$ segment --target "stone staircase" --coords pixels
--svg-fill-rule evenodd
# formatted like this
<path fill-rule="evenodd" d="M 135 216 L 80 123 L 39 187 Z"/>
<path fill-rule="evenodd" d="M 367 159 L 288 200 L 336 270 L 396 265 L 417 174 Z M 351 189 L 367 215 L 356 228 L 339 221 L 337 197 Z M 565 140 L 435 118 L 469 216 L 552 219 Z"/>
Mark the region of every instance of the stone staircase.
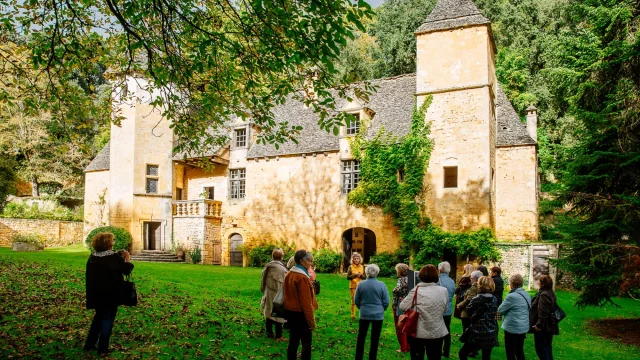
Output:
<path fill-rule="evenodd" d="M 139 253 L 131 256 L 131 261 L 153 262 L 172 263 L 182 263 L 185 261 L 180 259 L 175 255 L 169 252 L 161 250 L 143 250 Z"/>

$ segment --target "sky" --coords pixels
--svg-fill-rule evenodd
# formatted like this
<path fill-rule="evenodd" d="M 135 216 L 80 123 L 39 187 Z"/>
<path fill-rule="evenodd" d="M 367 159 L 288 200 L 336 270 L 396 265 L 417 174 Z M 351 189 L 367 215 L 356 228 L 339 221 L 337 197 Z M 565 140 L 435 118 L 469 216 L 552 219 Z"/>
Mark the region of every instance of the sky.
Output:
<path fill-rule="evenodd" d="M 377 7 L 382 4 L 385 0 L 367 0 L 367 1 L 373 8 Z"/>

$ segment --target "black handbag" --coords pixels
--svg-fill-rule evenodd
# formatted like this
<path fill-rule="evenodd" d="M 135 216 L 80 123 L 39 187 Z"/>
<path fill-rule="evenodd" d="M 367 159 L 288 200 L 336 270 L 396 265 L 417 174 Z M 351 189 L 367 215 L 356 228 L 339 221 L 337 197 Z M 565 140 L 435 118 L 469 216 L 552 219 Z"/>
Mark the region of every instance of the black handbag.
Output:
<path fill-rule="evenodd" d="M 320 291 L 320 282 L 318 280 L 314 280 L 313 283 L 314 290 L 316 295 L 319 295 Z"/>
<path fill-rule="evenodd" d="M 558 323 L 563 320 L 566 316 L 566 313 L 556 304 L 555 309 L 551 314 L 551 318 L 557 323 Z"/>
<path fill-rule="evenodd" d="M 138 301 L 137 293 L 135 283 L 131 280 L 131 276 L 127 275 L 123 283 L 121 290 L 121 305 L 128 306 L 132 306 L 132 307 L 137 305 Z"/>

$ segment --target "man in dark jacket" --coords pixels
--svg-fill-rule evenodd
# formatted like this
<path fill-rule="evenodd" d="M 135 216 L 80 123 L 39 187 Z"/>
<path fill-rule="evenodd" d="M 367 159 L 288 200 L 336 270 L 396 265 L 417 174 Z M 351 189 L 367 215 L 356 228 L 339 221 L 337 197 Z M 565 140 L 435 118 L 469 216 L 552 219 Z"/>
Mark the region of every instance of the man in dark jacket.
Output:
<path fill-rule="evenodd" d="M 89 258 L 86 267 L 86 309 L 95 309 L 95 314 L 90 327 L 84 347 L 85 351 L 95 350 L 97 345 L 98 354 L 107 354 L 109 350 L 109 341 L 116 315 L 117 308 L 121 303 L 121 292 L 123 285 L 123 275 L 129 275 L 135 266 L 130 263 L 130 256 L 128 252 L 114 253 L 112 249 L 114 244 L 113 233 L 99 233 L 92 241 L 92 246 L 95 251 Z"/>
<path fill-rule="evenodd" d="M 493 293 L 494 297 L 496 297 L 498 305 L 499 307 L 502 302 L 503 298 L 504 286 L 503 280 L 501 277 L 501 268 L 500 268 L 496 266 L 491 268 L 491 278 L 493 279 L 495 286 L 495 290 Z"/>

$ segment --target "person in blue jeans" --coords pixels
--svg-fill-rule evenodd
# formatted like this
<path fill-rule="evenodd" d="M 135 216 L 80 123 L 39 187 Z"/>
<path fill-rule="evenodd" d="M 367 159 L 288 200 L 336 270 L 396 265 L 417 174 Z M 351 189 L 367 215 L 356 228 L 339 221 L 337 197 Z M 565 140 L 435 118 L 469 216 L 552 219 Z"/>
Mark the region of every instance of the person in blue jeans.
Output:
<path fill-rule="evenodd" d="M 450 332 L 444 338 L 442 352 L 442 356 L 446 358 L 450 358 L 450 351 L 451 341 L 450 328 L 451 318 L 453 313 L 452 308 L 452 301 L 455 291 L 455 282 L 451 279 L 449 275 L 451 270 L 451 266 L 449 262 L 445 261 L 438 264 L 439 278 L 439 282 L 436 284 L 447 289 L 448 293 L 448 302 L 446 310 L 443 315 L 443 319 L 448 332 Z"/>
<path fill-rule="evenodd" d="M 529 313 L 531 306 L 531 298 L 527 291 L 522 288 L 523 284 L 523 279 L 521 275 L 517 274 L 512 274 L 509 279 L 510 291 L 502 303 L 498 306 L 498 311 L 503 317 L 502 328 L 504 331 L 504 342 L 507 360 L 525 360 L 524 349 L 524 345 L 526 334 L 529 330 Z"/>
<path fill-rule="evenodd" d="M 359 330 L 357 339 L 355 360 L 359 360 L 363 359 L 365 341 L 370 323 L 372 328 L 369 355 L 369 360 L 375 360 L 377 357 L 378 346 L 384 317 L 384 313 L 390 303 L 390 298 L 388 290 L 385 284 L 377 279 L 379 268 L 376 264 L 371 264 L 365 268 L 367 279 L 360 282 L 357 287 L 355 294 L 354 301 L 359 310 Z"/>
<path fill-rule="evenodd" d="M 92 321 L 84 346 L 85 351 L 97 350 L 99 354 L 109 354 L 109 343 L 118 307 L 121 303 L 121 292 L 124 280 L 122 275 L 130 275 L 135 265 L 130 263 L 130 255 L 126 250 L 116 254 L 113 250 L 114 240 L 113 233 L 98 233 L 92 240 L 92 247 L 95 251 L 90 255 L 86 267 L 86 309 L 95 309 L 95 315 Z"/>

